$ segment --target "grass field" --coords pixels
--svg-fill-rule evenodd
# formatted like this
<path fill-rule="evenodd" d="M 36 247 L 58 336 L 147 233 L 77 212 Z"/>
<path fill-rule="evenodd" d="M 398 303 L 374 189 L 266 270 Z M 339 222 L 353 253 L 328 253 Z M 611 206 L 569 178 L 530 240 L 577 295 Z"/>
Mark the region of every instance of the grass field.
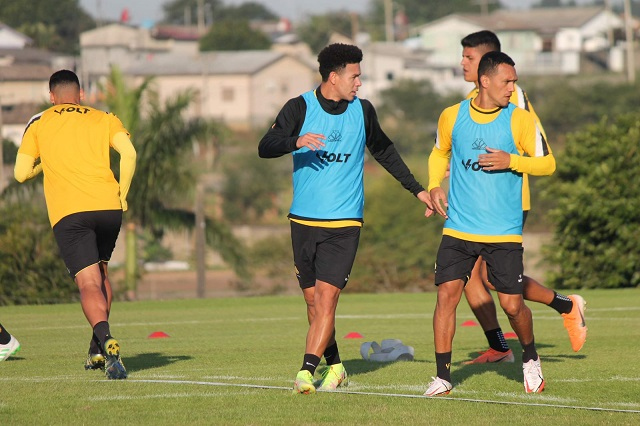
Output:
<path fill-rule="evenodd" d="M 588 341 L 579 353 L 572 352 L 559 314 L 543 305 L 532 305 L 537 343 L 547 384 L 542 395 L 526 395 L 523 390 L 521 363 L 490 365 L 464 365 L 460 363 L 487 345 L 480 327 L 458 327 L 454 343 L 452 375 L 455 388 L 447 398 L 428 399 L 421 396 L 435 371 L 431 323 L 436 294 L 343 294 L 338 309 L 337 332 L 341 356 L 352 381 L 346 392 L 320 393 L 311 396 L 291 395 L 290 387 L 302 361 L 307 324 L 302 298 L 292 296 L 114 303 L 111 320 L 112 332 L 121 342 L 123 359 L 130 375 L 126 381 L 107 381 L 101 372 L 82 369 L 91 332 L 78 304 L 0 308 L 0 320 L 21 342 L 22 350 L 0 365 L 0 425 L 153 424 L 369 424 L 373 425 L 452 424 L 546 424 L 561 425 L 640 424 L 640 294 L 638 290 L 581 291 L 587 302 Z M 374 363 L 362 360 L 359 353 L 361 342 L 395 337 L 415 348 L 416 359 L 412 362 Z M 458 309 L 458 325 L 473 317 L 464 301 Z M 152 339 L 147 336 L 159 330 L 169 334 L 168 338 Z M 344 339 L 348 332 L 360 332 L 365 339 Z M 504 331 L 511 331 L 504 314 L 499 315 Z M 515 352 L 521 352 L 517 340 L 508 340 Z"/>

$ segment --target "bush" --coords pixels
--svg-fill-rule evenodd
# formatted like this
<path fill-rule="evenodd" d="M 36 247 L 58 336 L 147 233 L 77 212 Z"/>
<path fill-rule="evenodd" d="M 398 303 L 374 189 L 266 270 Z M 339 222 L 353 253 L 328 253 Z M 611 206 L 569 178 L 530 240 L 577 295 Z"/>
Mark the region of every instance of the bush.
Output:
<path fill-rule="evenodd" d="M 44 205 L 26 204 L 12 204 L 0 207 L 0 283 L 0 305 L 59 303 L 79 300 L 77 286 L 69 276 L 61 258 L 49 223 Z"/>
<path fill-rule="evenodd" d="M 640 187 L 635 183 L 640 173 L 640 120 L 636 114 L 621 116 L 611 124 L 605 117 L 599 124 L 589 126 L 583 131 L 568 135 L 565 151 L 557 159 L 557 170 L 543 194 L 546 199 L 553 199 L 555 206 L 549 213 L 555 227 L 553 247 L 546 247 L 545 257 L 558 268 L 549 273 L 548 282 L 556 288 L 608 288 L 635 287 L 640 284 Z"/>

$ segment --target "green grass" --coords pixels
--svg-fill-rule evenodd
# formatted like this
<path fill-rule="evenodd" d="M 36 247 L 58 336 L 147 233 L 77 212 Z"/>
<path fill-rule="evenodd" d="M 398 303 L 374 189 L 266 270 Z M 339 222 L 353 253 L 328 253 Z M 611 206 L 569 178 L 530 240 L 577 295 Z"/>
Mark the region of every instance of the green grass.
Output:
<path fill-rule="evenodd" d="M 578 353 L 572 352 L 560 316 L 548 307 L 533 304 L 536 339 L 547 384 L 544 393 L 530 396 L 523 392 L 521 363 L 465 366 L 460 363 L 487 345 L 480 327 L 458 327 L 454 343 L 452 375 L 455 388 L 447 399 L 410 398 L 422 395 L 435 372 L 431 320 L 436 294 L 343 294 L 338 309 L 337 332 L 341 356 L 351 377 L 350 393 L 320 393 L 310 396 L 292 395 L 289 389 L 302 361 L 307 325 L 303 297 L 271 297 L 114 303 L 111 321 L 112 331 L 121 343 L 123 359 L 131 376 L 125 381 L 107 381 L 100 371 L 83 371 L 83 363 L 91 333 L 78 304 L 0 308 L 0 320 L 21 342 L 22 350 L 0 365 L 0 425 L 95 424 L 293 424 L 298 423 L 395 425 L 430 424 L 640 424 L 640 311 L 638 290 L 598 290 L 581 292 L 588 302 L 587 317 L 589 336 L 584 348 Z M 363 361 L 358 353 L 361 342 L 395 337 L 415 348 L 416 361 L 384 364 Z M 458 324 L 473 317 L 464 301 L 459 305 Z M 164 330 L 170 338 L 149 339 L 150 333 Z M 343 339 L 351 331 L 361 332 L 365 339 Z M 505 332 L 511 330 L 503 313 L 499 317 Z M 518 342 L 510 339 L 513 350 L 521 351 Z"/>

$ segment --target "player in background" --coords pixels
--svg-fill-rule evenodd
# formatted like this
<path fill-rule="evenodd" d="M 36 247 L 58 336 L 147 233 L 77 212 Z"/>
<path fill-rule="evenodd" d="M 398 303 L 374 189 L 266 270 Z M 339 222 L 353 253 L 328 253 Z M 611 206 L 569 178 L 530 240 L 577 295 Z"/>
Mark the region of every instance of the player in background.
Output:
<path fill-rule="evenodd" d="M 124 379 L 128 375 L 121 359 L 119 342 L 112 337 L 108 321 L 111 309 L 112 293 L 107 267 L 121 227 L 123 211 L 127 210 L 126 199 L 135 168 L 136 154 L 127 131 L 116 116 L 81 104 L 83 94 L 76 74 L 68 70 L 61 70 L 52 74 L 49 83 L 51 107 L 35 116 L 29 121 L 17 154 L 14 174 L 19 183 L 31 178 L 42 171 L 44 175 L 44 192 L 50 222 L 63 259 L 70 275 L 79 288 L 82 309 L 92 329 L 92 338 L 86 368 L 103 367 L 108 379 Z M 114 148 L 120 155 L 120 180 L 116 180 L 110 168 L 110 148 Z M 37 159 L 42 161 L 35 165 Z"/>
<path fill-rule="evenodd" d="M 507 344 L 497 318 L 496 308 L 493 298 L 482 281 L 486 282 L 486 269 L 480 257 L 476 263 L 464 291 L 467 300 L 474 314 L 482 327 L 490 347 L 476 358 L 467 362 L 468 364 L 494 362 L 514 362 L 514 356 Z M 581 349 L 586 339 L 587 331 L 584 318 L 585 302 L 581 296 L 577 295 L 564 296 L 544 286 L 534 279 L 524 275 L 524 299 L 548 305 L 562 315 L 572 348 L 576 352 Z M 465 81 L 474 83 L 476 87 L 467 95 L 467 100 L 478 97 L 478 65 L 483 55 L 490 51 L 501 51 L 500 41 L 493 32 L 485 30 L 467 35 L 460 41 L 463 47 L 461 64 Z M 525 92 L 519 85 L 515 84 L 510 102 L 531 113 L 542 136 L 546 141 L 546 133 Z M 523 177 L 523 202 L 524 222 L 530 207 L 530 193 L 527 173 Z"/>
<path fill-rule="evenodd" d="M 409 191 L 427 206 L 425 217 L 433 213 L 430 196 L 415 179 L 389 139 L 381 129 L 374 108 L 369 101 L 356 97 L 360 85 L 362 52 L 357 46 L 332 43 L 318 54 L 319 69 L 322 79 L 320 86 L 288 101 L 278 114 L 275 122 L 259 143 L 259 157 L 273 158 L 291 154 L 293 159 L 293 199 L 289 215 L 295 271 L 306 303 L 309 326 L 302 366 L 294 382 L 294 393 L 306 394 L 315 393 L 316 389 L 333 390 L 348 383 L 347 374 L 341 361 L 335 337 L 335 314 L 340 294 L 347 283 L 356 255 L 363 218 L 364 196 L 363 182 L 365 146 L 377 161 Z M 314 382 L 313 375 L 323 355 L 328 366 L 319 382 Z"/>

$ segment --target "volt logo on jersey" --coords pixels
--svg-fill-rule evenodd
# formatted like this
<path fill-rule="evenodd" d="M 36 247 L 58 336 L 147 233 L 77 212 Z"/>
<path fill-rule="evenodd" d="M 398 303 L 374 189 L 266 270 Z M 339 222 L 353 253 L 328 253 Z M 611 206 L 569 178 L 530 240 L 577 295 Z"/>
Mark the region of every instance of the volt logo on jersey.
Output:
<path fill-rule="evenodd" d="M 323 162 L 332 163 L 346 163 L 349 159 L 352 154 L 348 153 L 329 153 L 325 151 L 316 152 L 316 157 Z"/>
<path fill-rule="evenodd" d="M 464 166 L 466 170 L 470 169 L 474 171 L 478 171 L 482 170 L 482 168 L 477 161 L 473 163 L 471 159 L 467 159 L 465 162 L 465 160 L 461 160 L 462 165 Z"/>

